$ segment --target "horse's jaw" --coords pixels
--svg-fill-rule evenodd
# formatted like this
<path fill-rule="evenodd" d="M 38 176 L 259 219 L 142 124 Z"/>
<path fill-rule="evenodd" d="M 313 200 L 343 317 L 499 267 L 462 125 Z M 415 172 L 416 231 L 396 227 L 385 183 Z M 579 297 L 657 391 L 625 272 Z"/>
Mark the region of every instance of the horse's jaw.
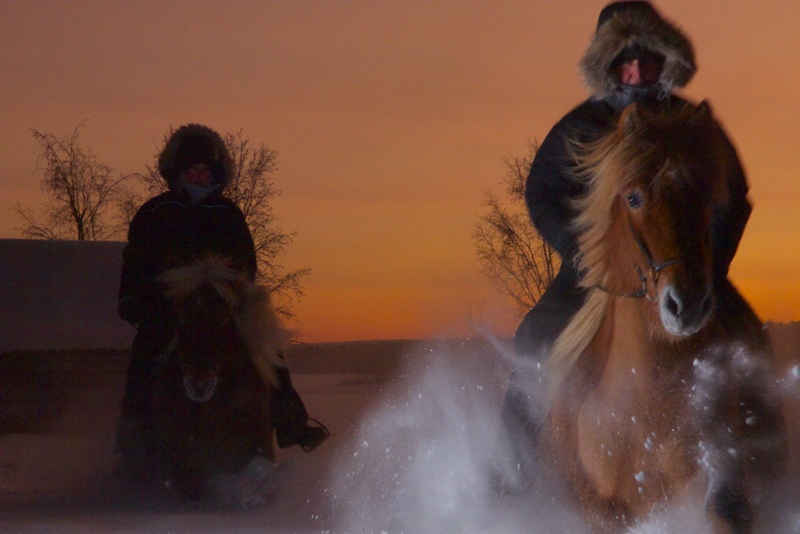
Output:
<path fill-rule="evenodd" d="M 197 403 L 204 403 L 210 400 L 214 394 L 218 380 L 216 377 L 203 381 L 196 381 L 189 378 L 188 376 L 184 376 L 184 380 L 183 382 L 187 397 L 190 400 Z"/>

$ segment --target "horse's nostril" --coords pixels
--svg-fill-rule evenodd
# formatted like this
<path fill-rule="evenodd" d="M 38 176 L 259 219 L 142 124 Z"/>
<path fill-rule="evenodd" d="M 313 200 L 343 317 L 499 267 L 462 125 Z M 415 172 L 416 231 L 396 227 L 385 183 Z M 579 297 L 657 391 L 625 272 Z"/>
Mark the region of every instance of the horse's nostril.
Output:
<path fill-rule="evenodd" d="M 667 291 L 665 297 L 665 304 L 668 311 L 672 314 L 677 316 L 680 312 L 680 305 L 676 298 L 673 295 L 672 291 Z"/>

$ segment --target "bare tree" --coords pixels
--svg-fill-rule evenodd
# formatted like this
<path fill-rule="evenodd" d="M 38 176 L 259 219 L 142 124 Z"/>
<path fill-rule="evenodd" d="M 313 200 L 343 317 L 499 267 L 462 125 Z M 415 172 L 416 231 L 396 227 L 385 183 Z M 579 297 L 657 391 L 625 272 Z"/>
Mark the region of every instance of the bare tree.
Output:
<path fill-rule="evenodd" d="M 158 157 L 170 136 L 175 132 L 172 128 L 164 136 L 160 145 L 156 145 L 152 163 L 145 164 L 145 173 L 133 173 L 131 177 L 136 185 L 127 184 L 116 193 L 115 200 L 117 207 L 117 226 L 122 229 L 122 234 L 125 235 L 136 213 L 146 200 L 168 190 L 168 184 L 160 175 L 157 166 Z"/>
<path fill-rule="evenodd" d="M 108 211 L 117 209 L 116 198 L 128 177 L 115 175 L 113 169 L 99 162 L 90 149 L 79 144 L 80 129 L 85 125 L 84 120 L 73 131 L 71 135 L 61 139 L 52 134 L 32 129 L 33 136 L 43 149 L 36 163 L 43 163 L 44 178 L 40 185 L 49 200 L 42 206 L 44 221 L 37 220 L 34 211 L 17 203 L 13 209 L 23 221 L 23 226 L 19 229 L 24 237 L 51 239 L 100 240 L 118 236 L 118 228 L 109 222 Z"/>
<path fill-rule="evenodd" d="M 515 156 L 504 159 L 507 171 L 500 183 L 504 185 L 506 196 L 505 201 L 490 191 L 486 191 L 484 205 L 488 211 L 479 218 L 472 235 L 476 243 L 476 250 L 482 273 L 486 275 L 500 293 L 506 295 L 514 302 L 521 312 L 525 312 L 536 304 L 557 273 L 560 262 L 557 252 L 543 240 L 530 222 L 525 200 L 525 186 L 532 162 L 538 148 L 538 144 L 530 143 L 528 154 L 524 157 Z"/>
<path fill-rule="evenodd" d="M 281 193 L 275 185 L 271 175 L 278 170 L 278 154 L 263 144 L 254 145 L 242 130 L 224 133 L 223 139 L 234 163 L 234 174 L 233 179 L 226 189 L 226 194 L 242 211 L 253 236 L 259 267 L 259 282 L 267 286 L 276 298 L 274 304 L 277 312 L 286 317 L 292 317 L 291 304 L 303 296 L 302 286 L 300 280 L 311 271 L 307 268 L 290 271 L 285 271 L 283 265 L 277 263 L 277 258 L 285 254 L 296 232 L 287 233 L 280 227 L 274 214 L 272 200 Z"/>
<path fill-rule="evenodd" d="M 241 209 L 252 234 L 259 266 L 258 282 L 267 287 L 272 294 L 276 311 L 285 318 L 293 318 L 292 305 L 303 296 L 301 279 L 309 273 L 310 268 L 287 271 L 278 261 L 292 243 L 295 233 L 287 233 L 279 225 L 273 210 L 273 199 L 282 193 L 276 187 L 271 175 L 278 170 L 278 153 L 261 144 L 254 144 L 242 131 L 224 133 L 222 137 L 234 163 L 234 174 L 224 193 Z M 152 164 L 148 164 L 144 173 L 136 174 L 136 179 L 150 197 L 168 190 L 168 184 L 159 174 L 157 164 L 158 156 L 175 130 L 171 128 L 164 136 L 160 144 L 156 149 Z M 128 207 L 120 212 L 127 215 L 126 227 L 145 198 L 139 193 L 127 188 L 125 198 L 119 200 L 121 204 Z"/>

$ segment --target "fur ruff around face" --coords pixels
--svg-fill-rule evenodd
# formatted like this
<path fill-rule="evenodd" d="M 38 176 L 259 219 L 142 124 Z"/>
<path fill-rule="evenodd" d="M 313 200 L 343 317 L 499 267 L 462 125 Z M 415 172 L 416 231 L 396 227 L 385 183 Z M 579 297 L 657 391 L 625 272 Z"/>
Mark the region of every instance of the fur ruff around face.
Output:
<path fill-rule="evenodd" d="M 158 170 L 161 175 L 168 183 L 172 183 L 184 169 L 187 150 L 195 151 L 202 150 L 209 152 L 208 157 L 215 160 L 215 165 L 219 165 L 219 171 L 215 173 L 216 185 L 220 185 L 224 189 L 232 181 L 234 170 L 233 161 L 223 140 L 217 132 L 205 126 L 193 123 L 182 126 L 175 131 L 168 140 L 158 158 Z"/>
<path fill-rule="evenodd" d="M 621 52 L 627 48 L 637 46 L 661 55 L 665 60 L 658 84 L 662 92 L 670 92 L 675 88 L 683 87 L 690 81 L 697 69 L 693 48 L 689 39 L 679 28 L 662 18 L 653 10 L 629 9 L 620 9 L 597 29 L 588 49 L 579 63 L 579 70 L 585 85 L 597 100 L 613 97 L 620 87 L 620 81 L 617 73 L 613 71 L 612 65 Z"/>

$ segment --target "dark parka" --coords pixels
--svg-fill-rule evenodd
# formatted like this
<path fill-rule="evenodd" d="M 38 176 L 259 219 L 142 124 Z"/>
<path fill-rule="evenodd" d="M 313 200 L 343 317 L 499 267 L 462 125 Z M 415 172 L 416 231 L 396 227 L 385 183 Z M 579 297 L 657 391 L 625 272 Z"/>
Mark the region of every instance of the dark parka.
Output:
<path fill-rule="evenodd" d="M 214 254 L 233 259 L 235 267 L 246 273 L 251 280 L 255 279 L 257 264 L 253 240 L 242 211 L 230 200 L 222 195 L 233 177 L 233 163 L 221 137 L 211 129 L 197 124 L 189 124 L 178 129 L 168 141 L 158 159 L 158 170 L 171 189 L 147 201 L 134 216 L 129 228 L 128 243 L 124 249 L 119 296 L 121 317 L 145 327 L 170 320 L 170 307 L 162 295 L 156 277 L 165 270 Z M 214 191 L 195 202 L 180 181 L 180 173 L 195 163 L 207 163 L 213 170 Z"/>
<path fill-rule="evenodd" d="M 550 344 L 583 302 L 584 291 L 578 287 L 574 262 L 577 251 L 577 238 L 571 224 L 574 215 L 573 200 L 585 193 L 583 186 L 573 173 L 573 162 L 568 155 L 568 146 L 572 141 L 586 142 L 612 130 L 622 110 L 631 103 L 637 102 L 658 108 L 679 108 L 686 104 L 685 100 L 672 94 L 673 89 L 682 87 L 691 80 L 696 70 L 693 48 L 687 37 L 676 27 L 662 18 L 648 2 L 618 2 L 609 5 L 601 12 L 596 32 L 579 65 L 581 75 L 592 96 L 572 110 L 556 124 L 543 141 L 533 161 L 526 187 L 526 201 L 533 224 L 545 240 L 556 249 L 562 258 L 562 266 L 556 278 L 537 305 L 523 321 L 515 337 L 515 346 L 518 352 L 530 354 Z M 717 278 L 724 281 L 752 209 L 747 197 L 748 185 L 733 146 L 726 137 L 727 144 L 734 155 L 735 166 L 728 175 L 730 195 L 728 205 L 715 214 L 712 227 L 716 270 Z M 652 54 L 664 59 L 659 81 L 648 87 L 625 86 L 620 83 L 617 68 L 618 57 L 632 50 Z"/>

